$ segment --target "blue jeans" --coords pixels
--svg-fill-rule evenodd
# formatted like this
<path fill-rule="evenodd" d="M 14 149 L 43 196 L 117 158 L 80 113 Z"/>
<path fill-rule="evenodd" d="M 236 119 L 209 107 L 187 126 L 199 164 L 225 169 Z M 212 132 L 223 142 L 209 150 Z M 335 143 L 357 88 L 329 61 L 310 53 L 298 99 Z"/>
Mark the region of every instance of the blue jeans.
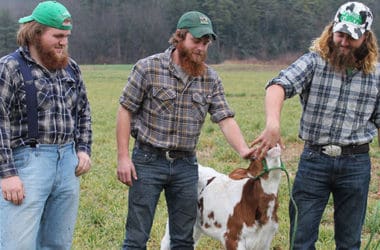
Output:
<path fill-rule="evenodd" d="M 330 194 L 332 194 L 334 206 L 334 225 L 336 249 L 360 249 L 361 241 L 361 232 L 365 217 L 370 178 L 371 163 L 370 158 L 368 153 L 363 154 L 347 155 L 336 157 L 332 157 L 312 151 L 308 148 L 305 148 L 301 156 L 297 173 L 295 179 L 292 193 L 298 208 L 298 224 L 296 228 L 296 235 L 294 243 L 294 249 L 315 249 L 315 243 L 318 238 L 318 231 L 321 218 L 329 198 Z M 291 222 L 290 236 L 295 228 L 294 222 L 296 214 L 293 206 L 290 203 L 289 210 Z"/>
<path fill-rule="evenodd" d="M 38 145 L 35 149 L 28 146 L 13 150 L 14 159 L 20 178 L 23 183 L 25 192 L 25 198 L 20 206 L 0 198 L 0 249 L 31 250 L 36 249 L 69 250 L 71 247 L 79 200 L 79 178 L 75 176 L 75 170 L 78 160 L 73 143 L 63 145 Z"/>
<path fill-rule="evenodd" d="M 197 193 L 198 171 L 196 156 L 169 161 L 163 156 L 144 151 L 138 148 L 134 148 L 132 158 L 134 164 L 136 169 L 138 178 L 129 189 L 128 206 L 128 214 L 126 222 L 126 235 L 123 244 L 123 249 L 146 249 L 146 244 L 149 238 L 156 207 L 159 199 L 161 191 L 165 190 L 165 194 L 169 218 L 169 227 L 171 242 L 171 249 L 183 249 L 181 250 L 193 249 L 193 227 L 196 219 L 197 209 Z"/>

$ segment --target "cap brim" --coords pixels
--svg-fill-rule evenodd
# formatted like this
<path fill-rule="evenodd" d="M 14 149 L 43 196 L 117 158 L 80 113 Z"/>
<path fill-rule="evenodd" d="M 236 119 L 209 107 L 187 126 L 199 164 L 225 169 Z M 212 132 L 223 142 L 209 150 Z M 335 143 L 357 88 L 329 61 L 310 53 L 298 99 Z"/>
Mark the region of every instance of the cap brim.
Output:
<path fill-rule="evenodd" d="M 34 20 L 34 18 L 30 15 L 31 16 L 27 16 L 19 19 L 18 22 L 21 23 L 25 23 L 30 22 Z"/>
<path fill-rule="evenodd" d="M 211 29 L 208 27 L 202 27 L 202 26 L 200 27 L 188 28 L 189 32 L 196 38 L 200 38 L 206 35 L 211 35 L 213 38 L 215 40 L 217 36 L 215 34 L 212 29 Z"/>
<path fill-rule="evenodd" d="M 340 23 L 335 23 L 333 27 L 333 32 L 341 32 L 345 33 L 349 35 L 354 39 L 356 40 L 360 38 L 365 32 L 365 29 L 351 23 L 345 22 L 338 22 Z"/>

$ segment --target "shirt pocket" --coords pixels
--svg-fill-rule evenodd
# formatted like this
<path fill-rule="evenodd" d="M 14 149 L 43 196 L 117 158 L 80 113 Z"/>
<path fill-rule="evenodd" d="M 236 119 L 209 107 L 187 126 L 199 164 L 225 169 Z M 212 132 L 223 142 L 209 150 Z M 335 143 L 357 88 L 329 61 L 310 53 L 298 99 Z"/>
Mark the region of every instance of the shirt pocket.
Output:
<path fill-rule="evenodd" d="M 62 78 L 63 91 L 64 91 L 62 99 L 63 99 L 63 102 L 68 110 L 74 109 L 77 103 L 77 102 L 79 90 L 77 89 L 77 85 L 75 80 L 71 78 L 68 77 Z"/>
<path fill-rule="evenodd" d="M 192 94 L 192 104 L 193 108 L 191 110 L 193 118 L 194 117 L 198 120 L 203 122 L 207 114 L 211 100 L 211 95 L 205 95 L 201 93 L 197 93 L 197 92 Z"/>
<path fill-rule="evenodd" d="M 41 78 L 33 81 L 36 89 L 37 101 L 38 109 L 44 111 L 48 110 L 54 106 L 54 99 L 53 95 L 54 93 L 52 89 L 51 83 L 44 78 Z"/>
<path fill-rule="evenodd" d="M 157 114 L 171 114 L 174 112 L 175 108 L 175 100 L 177 95 L 175 91 L 176 90 L 171 89 L 161 88 L 153 88 L 152 90 L 152 94 L 151 109 Z"/>
<path fill-rule="evenodd" d="M 46 111 L 56 106 L 54 105 L 58 105 L 61 107 L 65 107 L 68 111 L 73 107 L 76 102 L 78 94 L 76 88 L 76 83 L 73 78 L 67 77 L 63 77 L 53 82 L 48 79 L 42 78 L 34 81 L 37 93 L 37 102 L 39 109 Z"/>

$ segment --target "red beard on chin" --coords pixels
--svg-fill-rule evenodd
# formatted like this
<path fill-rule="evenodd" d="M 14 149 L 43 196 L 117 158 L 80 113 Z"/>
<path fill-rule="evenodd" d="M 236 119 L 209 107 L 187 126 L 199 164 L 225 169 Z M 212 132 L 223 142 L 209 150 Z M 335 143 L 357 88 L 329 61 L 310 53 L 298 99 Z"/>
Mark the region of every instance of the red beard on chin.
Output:
<path fill-rule="evenodd" d="M 193 55 L 193 51 L 187 48 L 183 45 L 183 42 L 181 42 L 175 47 L 178 51 L 179 59 L 181 68 L 189 75 L 195 77 L 204 75 L 204 74 L 206 70 L 206 66 L 205 61 L 207 57 L 207 53 L 205 52 L 200 52 L 196 55 Z"/>
<path fill-rule="evenodd" d="M 68 64 L 69 60 L 69 55 L 66 47 L 64 50 L 61 54 L 57 54 L 54 49 L 47 46 L 40 40 L 38 41 L 37 41 L 35 46 L 40 59 L 42 64 L 49 70 L 54 70 L 61 69 L 65 68 Z"/>

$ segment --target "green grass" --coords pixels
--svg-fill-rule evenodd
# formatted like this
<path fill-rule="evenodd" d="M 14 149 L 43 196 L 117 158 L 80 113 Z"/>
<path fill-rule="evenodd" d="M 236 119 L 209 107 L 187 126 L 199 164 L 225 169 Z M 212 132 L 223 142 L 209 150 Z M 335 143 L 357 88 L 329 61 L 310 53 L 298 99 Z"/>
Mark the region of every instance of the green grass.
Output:
<path fill-rule="evenodd" d="M 92 170 L 81 179 L 81 199 L 73 246 L 74 250 L 107 250 L 120 249 L 124 236 L 125 217 L 127 213 L 127 203 L 128 187 L 117 181 L 116 174 L 117 160 L 115 136 L 115 123 L 119 97 L 126 82 L 131 69 L 130 65 L 87 65 L 82 67 L 83 75 L 87 88 L 92 110 L 94 139 L 92 159 Z M 265 93 L 264 86 L 269 79 L 277 74 L 280 68 L 266 65 L 232 64 L 222 64 L 214 67 L 219 73 L 223 81 L 229 103 L 236 112 L 236 118 L 248 143 L 255 139 L 265 126 L 263 99 Z M 201 164 L 211 166 L 221 172 L 226 173 L 237 167 L 247 167 L 247 161 L 241 159 L 228 145 L 216 124 L 212 124 L 208 118 L 203 128 L 198 148 L 198 159 Z M 282 135 L 287 147 L 283 159 L 292 181 L 296 171 L 299 154 L 302 148 L 302 143 L 297 137 L 299 116 L 301 111 L 298 98 L 294 98 L 285 102 L 282 117 Z M 380 154 L 376 139 L 371 146 L 373 169 L 366 221 L 362 237 L 364 247 L 372 235 L 374 238 L 369 249 L 375 249 L 375 245 L 380 239 L 378 232 L 380 231 L 380 212 L 377 208 L 379 201 L 375 194 L 378 190 Z M 279 221 L 279 229 L 271 245 L 287 249 L 289 238 L 289 222 L 287 210 L 289 200 L 287 179 L 284 174 L 279 192 L 280 206 L 278 211 Z M 333 214 L 333 208 L 330 200 L 325 213 L 320 228 L 320 234 L 316 249 L 334 249 Z M 164 233 L 166 218 L 166 204 L 162 197 L 157 209 L 148 249 L 159 249 L 161 239 Z M 197 249 L 208 250 L 222 249 L 221 245 L 214 240 L 204 236 L 199 244 Z"/>

